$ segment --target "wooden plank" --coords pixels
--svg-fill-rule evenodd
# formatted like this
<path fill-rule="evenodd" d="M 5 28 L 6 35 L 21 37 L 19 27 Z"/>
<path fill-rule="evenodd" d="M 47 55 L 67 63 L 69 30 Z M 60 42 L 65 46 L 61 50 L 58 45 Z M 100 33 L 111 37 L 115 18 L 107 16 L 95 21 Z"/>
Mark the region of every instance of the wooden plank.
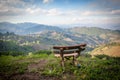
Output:
<path fill-rule="evenodd" d="M 57 49 L 64 50 L 74 49 L 78 49 L 82 47 L 82 48 L 86 46 L 86 44 L 78 44 L 80 45 L 70 46 L 54 46 L 53 49 Z"/>
<path fill-rule="evenodd" d="M 63 57 L 69 56 L 67 57 L 72 56 L 77 56 L 79 54 L 77 53 L 73 53 L 69 54 L 63 54 Z M 60 54 L 53 54 L 57 57 L 61 57 Z"/>
<path fill-rule="evenodd" d="M 79 53 L 79 49 L 72 49 L 68 50 L 64 50 L 62 53 L 63 54 L 67 54 L 74 53 Z M 60 54 L 61 53 L 60 50 L 53 50 L 53 53 L 58 54 Z"/>

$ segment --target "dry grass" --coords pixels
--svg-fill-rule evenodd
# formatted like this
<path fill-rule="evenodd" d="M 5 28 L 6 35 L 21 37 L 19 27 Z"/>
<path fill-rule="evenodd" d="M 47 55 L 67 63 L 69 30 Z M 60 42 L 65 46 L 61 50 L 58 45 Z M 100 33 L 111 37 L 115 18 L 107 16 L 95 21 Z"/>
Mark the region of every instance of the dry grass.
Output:
<path fill-rule="evenodd" d="M 120 57 L 120 45 L 114 46 L 110 45 L 112 46 L 108 45 L 110 46 L 105 46 L 99 47 L 91 52 L 91 55 L 99 55 L 103 54 L 114 57 Z"/>

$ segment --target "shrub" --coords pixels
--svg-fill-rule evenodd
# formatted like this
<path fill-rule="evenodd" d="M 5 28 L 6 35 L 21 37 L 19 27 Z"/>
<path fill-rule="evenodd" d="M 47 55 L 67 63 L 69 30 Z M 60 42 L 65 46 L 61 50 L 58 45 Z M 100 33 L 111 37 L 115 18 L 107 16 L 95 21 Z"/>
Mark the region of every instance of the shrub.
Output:
<path fill-rule="evenodd" d="M 103 54 L 102 55 L 98 55 L 94 56 L 100 59 L 107 58 L 105 59 L 110 59 L 111 57 Z"/>

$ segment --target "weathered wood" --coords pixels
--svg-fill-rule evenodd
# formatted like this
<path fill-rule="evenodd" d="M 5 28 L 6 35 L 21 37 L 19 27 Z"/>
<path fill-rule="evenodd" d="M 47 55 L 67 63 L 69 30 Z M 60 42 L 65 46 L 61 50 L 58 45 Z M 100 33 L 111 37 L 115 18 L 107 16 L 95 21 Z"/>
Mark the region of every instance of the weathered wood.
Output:
<path fill-rule="evenodd" d="M 69 57 L 73 57 L 73 64 L 76 65 L 77 64 L 77 60 L 76 59 L 79 55 L 80 57 L 80 52 L 84 50 L 86 46 L 86 44 L 78 44 L 80 45 L 68 46 L 54 46 L 53 48 L 53 52 L 56 57 L 61 57 L 61 64 L 64 68 L 64 58 Z"/>
<path fill-rule="evenodd" d="M 86 44 L 79 44 L 81 45 L 69 46 L 54 46 L 53 49 L 66 50 L 73 49 L 77 49 L 82 48 L 80 49 L 85 48 Z"/>

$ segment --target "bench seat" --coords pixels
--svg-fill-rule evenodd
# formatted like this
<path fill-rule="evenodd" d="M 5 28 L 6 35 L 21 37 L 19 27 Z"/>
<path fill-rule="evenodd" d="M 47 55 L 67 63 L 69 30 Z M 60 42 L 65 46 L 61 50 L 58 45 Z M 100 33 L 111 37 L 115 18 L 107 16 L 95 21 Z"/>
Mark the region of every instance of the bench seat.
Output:
<path fill-rule="evenodd" d="M 73 56 L 77 56 L 79 54 L 77 53 L 73 53 L 69 54 L 63 54 L 63 57 L 67 57 L 68 55 L 68 57 Z M 58 57 L 62 57 L 61 56 L 60 54 L 54 54 L 54 56 Z"/>

